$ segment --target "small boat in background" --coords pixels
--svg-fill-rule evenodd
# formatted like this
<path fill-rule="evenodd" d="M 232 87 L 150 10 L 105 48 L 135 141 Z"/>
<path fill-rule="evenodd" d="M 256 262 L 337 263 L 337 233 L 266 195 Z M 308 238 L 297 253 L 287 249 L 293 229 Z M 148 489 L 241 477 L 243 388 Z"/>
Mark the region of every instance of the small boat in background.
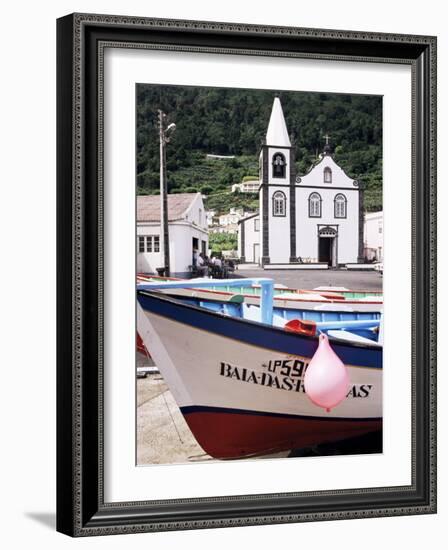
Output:
<path fill-rule="evenodd" d="M 372 300 L 376 300 L 382 302 L 383 298 L 383 294 L 382 291 L 355 290 L 351 290 L 344 287 L 328 286 L 320 286 L 314 288 L 311 292 L 316 292 L 322 295 L 330 297 L 341 297 L 347 300 L 363 300 L 367 299 Z"/>
<path fill-rule="evenodd" d="M 207 454 L 220 459 L 247 457 L 340 440 L 382 429 L 382 343 L 380 319 L 316 321 L 288 320 L 275 313 L 273 281 L 266 279 L 246 279 L 248 284 L 260 284 L 261 301 L 258 307 L 239 300 L 210 304 L 165 295 L 181 285 L 194 285 L 194 282 L 170 281 L 138 284 L 137 289 L 137 327 L 143 341 L 153 358 L 196 439 Z M 319 346 L 319 334 L 326 335 L 333 351 L 347 369 L 349 382 L 345 399 L 329 411 L 315 404 L 305 390 L 305 378 L 308 367 Z M 224 281 L 228 285 L 239 285 L 238 281 Z"/>
<path fill-rule="evenodd" d="M 276 306 L 289 309 L 333 311 L 358 312 L 382 312 L 383 306 L 382 294 L 341 290 L 329 292 L 325 286 L 323 290 L 301 290 L 288 288 L 283 285 L 274 284 L 274 299 Z M 160 289 L 162 293 L 169 292 L 171 296 L 201 298 L 205 300 L 218 300 L 227 301 L 236 295 L 244 296 L 244 301 L 249 305 L 259 305 L 261 288 L 256 284 L 251 284 L 249 279 L 240 279 L 230 285 L 229 280 L 199 279 L 184 280 L 188 285 L 176 287 L 168 290 Z M 180 282 L 183 279 L 174 279 L 137 275 L 137 283 Z M 360 298 L 354 298 L 352 294 L 356 294 Z M 194 282 L 193 286 L 189 285 Z"/>

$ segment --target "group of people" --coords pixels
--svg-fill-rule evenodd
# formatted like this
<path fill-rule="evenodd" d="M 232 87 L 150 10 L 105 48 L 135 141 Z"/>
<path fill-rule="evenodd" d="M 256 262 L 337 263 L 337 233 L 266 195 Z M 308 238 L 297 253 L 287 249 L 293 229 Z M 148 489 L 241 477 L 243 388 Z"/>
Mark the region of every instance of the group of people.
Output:
<path fill-rule="evenodd" d="M 193 268 L 198 275 L 204 277 L 212 276 L 214 278 L 226 278 L 229 272 L 234 270 L 233 261 L 226 262 L 219 253 L 212 253 L 211 258 L 210 258 L 203 253 L 199 253 L 196 249 L 193 252 Z"/>

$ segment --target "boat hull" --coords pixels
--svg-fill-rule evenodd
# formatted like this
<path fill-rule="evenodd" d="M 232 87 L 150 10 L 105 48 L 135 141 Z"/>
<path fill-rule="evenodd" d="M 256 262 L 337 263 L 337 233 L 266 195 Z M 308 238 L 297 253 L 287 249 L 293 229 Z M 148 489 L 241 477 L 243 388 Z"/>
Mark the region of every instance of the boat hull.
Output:
<path fill-rule="evenodd" d="M 317 339 L 294 334 L 272 327 L 224 316 L 150 293 L 138 293 L 138 330 L 160 370 L 198 443 L 211 456 L 222 459 L 249 456 L 339 440 L 381 429 L 382 422 L 382 349 L 334 343 L 333 348 L 349 369 L 350 387 L 346 400 L 329 412 L 313 404 L 304 392 L 303 379 L 307 366 L 317 347 Z"/>
<path fill-rule="evenodd" d="M 306 447 L 324 443 L 334 442 L 380 430 L 382 426 L 382 419 L 327 420 L 320 418 L 300 417 L 296 416 L 260 414 L 255 412 L 207 408 L 182 408 L 182 412 L 189 427 L 198 442 L 207 454 L 216 458 L 227 459 L 261 455 L 267 453 Z"/>

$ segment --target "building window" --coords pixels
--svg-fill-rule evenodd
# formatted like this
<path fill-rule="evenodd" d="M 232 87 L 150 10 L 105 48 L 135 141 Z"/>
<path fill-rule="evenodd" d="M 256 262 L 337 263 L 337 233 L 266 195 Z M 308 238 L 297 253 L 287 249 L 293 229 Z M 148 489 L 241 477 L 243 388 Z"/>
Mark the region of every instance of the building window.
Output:
<path fill-rule="evenodd" d="M 255 232 L 259 232 L 260 228 L 260 219 L 258 218 L 257 217 L 254 221 L 254 230 Z"/>
<path fill-rule="evenodd" d="M 272 164 L 273 176 L 275 178 L 285 178 L 286 170 L 286 165 L 285 156 L 281 153 L 275 153 L 273 156 Z"/>
<path fill-rule="evenodd" d="M 286 198 L 285 194 L 281 191 L 276 191 L 273 195 L 272 199 L 273 203 L 273 216 L 277 216 L 282 217 L 286 216 Z"/>
<path fill-rule="evenodd" d="M 337 218 L 346 218 L 347 216 L 347 201 L 346 197 L 342 194 L 338 194 L 335 196 L 334 203 L 334 217 Z"/>
<path fill-rule="evenodd" d="M 315 192 L 310 194 L 308 201 L 309 201 L 309 217 L 313 217 L 320 218 L 321 216 L 321 205 L 322 201 L 321 196 L 317 193 Z"/>
<path fill-rule="evenodd" d="M 381 224 L 379 224 L 378 227 L 378 233 L 381 234 L 382 234 L 383 229 Z"/>
<path fill-rule="evenodd" d="M 332 183 L 332 172 L 331 168 L 327 167 L 325 167 L 324 170 L 323 175 L 324 173 L 324 183 Z"/>
<path fill-rule="evenodd" d="M 160 252 L 160 239 L 159 235 L 150 235 L 146 236 L 138 236 L 138 253 L 145 253 Z"/>

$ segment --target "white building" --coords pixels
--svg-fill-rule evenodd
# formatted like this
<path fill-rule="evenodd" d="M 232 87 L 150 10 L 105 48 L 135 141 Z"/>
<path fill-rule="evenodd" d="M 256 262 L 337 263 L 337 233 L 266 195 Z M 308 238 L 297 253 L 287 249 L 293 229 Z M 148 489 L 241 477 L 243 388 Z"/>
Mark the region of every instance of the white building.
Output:
<path fill-rule="evenodd" d="M 229 212 L 218 217 L 220 227 L 224 227 L 237 224 L 238 222 L 244 215 L 243 209 L 234 208 L 230 208 Z"/>
<path fill-rule="evenodd" d="M 243 262 L 250 263 L 260 263 L 260 218 L 259 214 L 253 214 L 241 219 L 238 223 L 239 227 L 238 234 L 238 255 Z"/>
<path fill-rule="evenodd" d="M 224 233 L 231 234 L 237 234 L 238 232 L 238 224 L 234 223 L 236 224 L 228 224 L 224 226 L 216 225 L 209 227 L 209 233 L 220 234 Z"/>
<path fill-rule="evenodd" d="M 212 226 L 214 223 L 214 218 L 216 214 L 216 211 L 214 210 L 209 210 L 205 212 L 207 223 L 208 226 Z"/>
<path fill-rule="evenodd" d="M 170 251 L 170 260 L 171 276 L 184 277 L 188 275 L 189 269 L 193 262 L 193 250 L 195 249 L 206 254 L 208 249 L 208 236 L 207 223 L 201 193 L 168 194 L 169 247 Z M 160 195 L 149 195 L 147 196 L 137 196 L 137 271 L 141 273 L 156 273 L 156 269 L 164 265 L 160 245 L 161 224 L 160 219 Z"/>
<path fill-rule="evenodd" d="M 258 179 L 254 179 L 254 180 L 245 181 L 237 184 L 233 184 L 231 188 L 232 192 L 236 192 L 238 190 L 239 192 L 246 193 L 258 193 L 260 183 Z"/>
<path fill-rule="evenodd" d="M 383 211 L 377 211 L 379 212 L 365 213 L 364 236 L 364 253 L 367 260 L 383 262 Z"/>
<path fill-rule="evenodd" d="M 320 158 L 305 175 L 295 176 L 295 148 L 291 145 L 279 97 L 275 98 L 266 136 L 259 158 L 260 181 L 258 231 L 254 231 L 257 217 L 249 217 L 240 221 L 239 244 L 241 261 L 258 261 L 263 267 L 289 268 L 300 267 L 305 263 L 310 267 L 331 267 L 363 261 L 363 242 L 362 193 L 357 181 L 349 177 L 334 161 L 328 141 Z"/>

